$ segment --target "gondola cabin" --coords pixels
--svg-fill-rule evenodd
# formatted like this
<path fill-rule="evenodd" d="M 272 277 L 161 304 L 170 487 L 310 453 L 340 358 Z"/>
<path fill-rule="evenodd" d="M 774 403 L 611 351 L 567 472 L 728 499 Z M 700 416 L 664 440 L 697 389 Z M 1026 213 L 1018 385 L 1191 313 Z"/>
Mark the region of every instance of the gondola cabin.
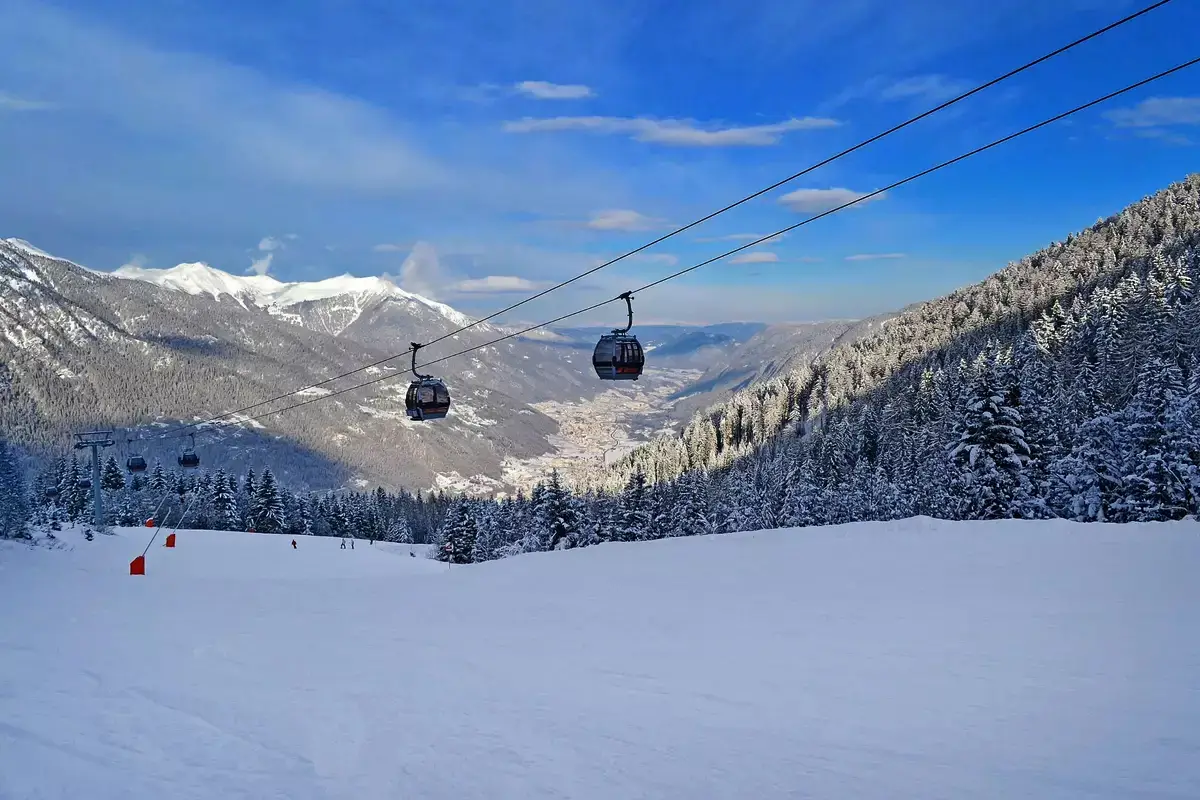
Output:
<path fill-rule="evenodd" d="M 406 394 L 406 412 L 409 417 L 418 421 L 440 419 L 447 416 L 451 402 L 449 391 L 440 379 L 422 378 L 411 382 Z"/>
<path fill-rule="evenodd" d="M 77 487 L 82 490 L 90 490 L 92 487 L 92 480 L 84 478 L 86 479 L 80 479 L 77 483 Z"/>
<path fill-rule="evenodd" d="M 593 366 L 598 377 L 605 380 L 637 380 L 642 373 L 645 362 L 645 354 L 636 336 L 620 333 L 602 335 L 596 346 L 593 355 Z"/>
<path fill-rule="evenodd" d="M 192 469 L 198 467 L 200 463 L 200 459 L 195 451 L 195 434 L 189 434 L 190 441 L 190 445 L 184 449 L 178 457 L 178 463 L 181 468 L 188 469 Z"/>
<path fill-rule="evenodd" d="M 139 455 L 129 456 L 127 460 L 127 470 L 132 473 L 140 473 L 146 471 L 147 465 L 145 458 Z"/>

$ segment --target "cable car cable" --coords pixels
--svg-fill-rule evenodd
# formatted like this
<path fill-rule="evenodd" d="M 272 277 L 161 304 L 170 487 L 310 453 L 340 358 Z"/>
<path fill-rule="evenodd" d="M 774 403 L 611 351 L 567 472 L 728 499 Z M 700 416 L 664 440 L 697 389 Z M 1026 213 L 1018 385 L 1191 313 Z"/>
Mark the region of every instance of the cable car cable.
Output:
<path fill-rule="evenodd" d="M 1145 7 L 956 96 L 926 111 L 768 186 L 608 261 L 449 333 L 425 343 L 426 346 L 443 341 L 520 307 L 665 241 L 861 149 L 926 118 L 1130 22 L 1173 1 L 1158 0 Z M 329 378 L 208 419 L 179 426 L 162 433 L 156 438 L 167 438 L 180 431 L 207 424 L 217 423 L 226 417 L 244 413 L 251 410 L 384 364 L 411 353 L 412 348 Z"/>
<path fill-rule="evenodd" d="M 836 207 L 808 218 L 748 244 L 743 245 L 653 281 L 628 293 L 635 294 L 657 286 L 758 244 L 865 201 L 879 194 L 899 187 L 1028 134 L 1191 67 L 1200 64 L 1198 57 L 1146 78 L 979 147 Z M 510 333 L 481 345 L 471 347 L 419 365 L 423 368 L 500 343 L 532 331 L 597 309 L 624 297 L 622 294 L 544 322 Z M 386 375 L 288 406 L 251 417 L 256 421 L 397 377 L 393 375 Z"/>

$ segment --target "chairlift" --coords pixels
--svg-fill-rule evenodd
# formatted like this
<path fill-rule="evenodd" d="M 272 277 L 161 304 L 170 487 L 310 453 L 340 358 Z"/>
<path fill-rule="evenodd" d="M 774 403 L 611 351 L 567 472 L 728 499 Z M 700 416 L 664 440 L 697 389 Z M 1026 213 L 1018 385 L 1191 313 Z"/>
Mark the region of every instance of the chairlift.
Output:
<path fill-rule="evenodd" d="M 201 462 L 195 451 L 195 445 L 194 434 L 189 434 L 191 441 L 190 446 L 186 447 L 178 457 L 178 463 L 180 467 L 187 469 L 197 468 Z"/>
<path fill-rule="evenodd" d="M 414 420 L 423 421 L 444 418 L 448 413 L 451 402 L 450 394 L 443 381 L 432 376 L 417 373 L 415 364 L 418 350 L 423 344 L 412 342 L 412 371 L 416 379 L 410 383 L 405 397 L 407 415 Z"/>
<path fill-rule="evenodd" d="M 632 293 L 628 291 L 619 296 L 627 302 L 628 322 L 627 327 L 615 329 L 609 334 L 602 335 L 595 348 L 593 355 L 593 366 L 599 378 L 606 380 L 637 380 L 642 373 L 645 361 L 645 354 L 636 336 L 628 333 L 633 324 Z"/>

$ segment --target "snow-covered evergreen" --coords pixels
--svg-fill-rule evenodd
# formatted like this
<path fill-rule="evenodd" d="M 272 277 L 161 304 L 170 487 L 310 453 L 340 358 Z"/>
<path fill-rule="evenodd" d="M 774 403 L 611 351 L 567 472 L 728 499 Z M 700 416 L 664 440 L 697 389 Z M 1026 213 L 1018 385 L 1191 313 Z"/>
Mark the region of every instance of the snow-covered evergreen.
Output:
<path fill-rule="evenodd" d="M 23 467 L 17 454 L 4 439 L 0 437 L 0 538 L 20 538 L 27 535 L 31 513 Z"/>

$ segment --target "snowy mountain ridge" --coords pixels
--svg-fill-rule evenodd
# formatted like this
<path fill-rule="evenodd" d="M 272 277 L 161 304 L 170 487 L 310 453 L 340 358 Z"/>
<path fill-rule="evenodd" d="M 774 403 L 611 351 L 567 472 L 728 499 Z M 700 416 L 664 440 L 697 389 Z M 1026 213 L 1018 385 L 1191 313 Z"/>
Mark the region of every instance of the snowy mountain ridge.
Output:
<path fill-rule="evenodd" d="M 350 296 L 362 301 L 388 298 L 417 302 L 445 317 L 458 326 L 470 325 L 472 319 L 447 305 L 405 290 L 385 278 L 377 276 L 358 277 L 348 274 L 307 282 L 282 282 L 269 275 L 236 276 L 201 262 L 180 264 L 169 269 L 155 269 L 126 265 L 110 273 L 117 277 L 148 282 L 159 286 L 193 295 L 211 295 L 215 300 L 226 294 L 244 306 L 248 302 L 276 313 L 296 304 Z"/>

